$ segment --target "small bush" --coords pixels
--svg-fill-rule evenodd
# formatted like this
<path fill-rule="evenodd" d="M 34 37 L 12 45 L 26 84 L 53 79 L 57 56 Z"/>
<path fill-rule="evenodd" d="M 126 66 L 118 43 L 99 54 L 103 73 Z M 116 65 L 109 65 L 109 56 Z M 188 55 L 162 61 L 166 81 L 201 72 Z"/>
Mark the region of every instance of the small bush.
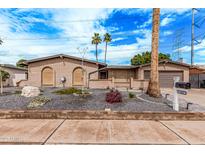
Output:
<path fill-rule="evenodd" d="M 111 90 L 110 92 L 106 93 L 106 102 L 111 103 L 115 103 L 122 102 L 122 97 L 121 93 L 117 90 Z"/>
<path fill-rule="evenodd" d="M 128 96 L 129 94 L 129 98 L 134 98 L 135 96 L 133 93 L 129 92 Z"/>
<path fill-rule="evenodd" d="M 36 108 L 42 106 L 48 102 L 52 101 L 50 100 L 52 99 L 42 96 L 40 96 L 35 98 L 28 104 L 27 108 Z"/>
<path fill-rule="evenodd" d="M 20 94 L 23 93 L 19 90 L 17 90 L 13 93 L 16 94 Z"/>
<path fill-rule="evenodd" d="M 75 93 L 80 94 L 82 93 L 82 90 L 72 87 L 70 88 L 68 88 L 55 91 L 52 93 L 61 94 L 71 94 Z"/>

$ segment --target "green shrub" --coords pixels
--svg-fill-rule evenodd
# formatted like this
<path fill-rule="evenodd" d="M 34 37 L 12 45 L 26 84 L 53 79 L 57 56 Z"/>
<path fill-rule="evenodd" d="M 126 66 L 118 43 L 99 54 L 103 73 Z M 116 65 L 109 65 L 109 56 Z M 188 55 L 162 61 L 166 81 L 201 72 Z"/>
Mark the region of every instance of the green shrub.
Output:
<path fill-rule="evenodd" d="M 8 72 L 1 70 L 0 71 L 0 76 L 2 76 L 2 81 L 5 81 L 10 78 L 10 74 Z"/>
<path fill-rule="evenodd" d="M 134 98 L 135 96 L 133 93 L 129 92 L 128 96 L 129 94 L 129 98 Z"/>
<path fill-rule="evenodd" d="M 19 90 L 17 90 L 13 93 L 16 94 L 18 94 L 16 95 L 23 93 Z"/>
<path fill-rule="evenodd" d="M 40 107 L 47 103 L 48 102 L 52 101 L 51 100 L 51 99 L 44 96 L 40 96 L 36 97 L 32 100 L 31 101 L 28 105 L 27 108 L 35 108 Z"/>
<path fill-rule="evenodd" d="M 55 91 L 52 93 L 61 94 L 63 95 L 64 94 L 71 94 L 75 93 L 80 94 L 82 93 L 82 90 L 76 88 L 70 87 L 72 88 L 68 88 Z"/>

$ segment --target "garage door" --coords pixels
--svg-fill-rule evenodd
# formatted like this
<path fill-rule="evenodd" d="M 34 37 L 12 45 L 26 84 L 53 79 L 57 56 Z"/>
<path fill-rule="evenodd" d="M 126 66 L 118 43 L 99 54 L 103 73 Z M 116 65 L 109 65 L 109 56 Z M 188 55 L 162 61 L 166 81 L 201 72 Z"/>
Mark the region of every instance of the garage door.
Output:
<path fill-rule="evenodd" d="M 159 74 L 160 87 L 165 88 L 169 88 L 173 87 L 173 79 L 175 76 L 179 76 L 180 77 L 180 81 L 184 81 L 182 80 L 183 78 L 183 72 L 181 71 L 160 71 Z M 145 79 L 149 79 L 150 77 L 150 71 L 144 71 L 144 77 Z"/>

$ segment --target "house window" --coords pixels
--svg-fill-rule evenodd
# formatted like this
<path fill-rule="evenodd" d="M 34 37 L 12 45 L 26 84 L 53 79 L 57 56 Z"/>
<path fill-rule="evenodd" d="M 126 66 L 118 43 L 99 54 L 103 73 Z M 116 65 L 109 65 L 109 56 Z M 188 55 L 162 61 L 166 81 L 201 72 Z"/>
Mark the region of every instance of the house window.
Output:
<path fill-rule="evenodd" d="M 149 80 L 150 78 L 150 71 L 149 70 L 145 70 L 144 73 L 144 79 L 145 79 Z"/>
<path fill-rule="evenodd" d="M 45 67 L 44 69 L 43 67 L 42 74 L 42 80 L 41 78 L 42 82 L 42 85 L 45 86 L 53 86 L 54 84 L 54 73 L 53 69 L 49 67 Z"/>
<path fill-rule="evenodd" d="M 84 85 L 84 73 L 82 68 L 80 67 L 78 67 L 74 69 L 73 74 L 73 85 Z"/>
<path fill-rule="evenodd" d="M 100 79 L 108 79 L 108 72 L 107 71 L 104 71 L 100 72 L 100 76 L 99 74 Z"/>

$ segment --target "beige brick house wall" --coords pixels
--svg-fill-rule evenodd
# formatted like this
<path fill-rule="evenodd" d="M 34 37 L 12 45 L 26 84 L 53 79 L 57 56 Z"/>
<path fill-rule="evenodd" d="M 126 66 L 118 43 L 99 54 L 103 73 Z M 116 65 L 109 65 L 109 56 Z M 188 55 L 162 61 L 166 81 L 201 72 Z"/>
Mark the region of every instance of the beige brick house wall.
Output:
<path fill-rule="evenodd" d="M 101 89 L 114 88 L 113 82 L 112 79 L 105 80 L 101 79 L 97 80 L 92 79 L 90 80 L 89 81 L 89 88 L 94 89 Z"/>
<path fill-rule="evenodd" d="M 66 77 L 66 81 L 65 85 L 66 87 L 73 86 L 73 70 L 78 67 L 81 67 L 81 61 L 68 58 L 55 58 L 51 59 L 30 63 L 28 66 L 28 81 L 22 81 L 22 83 L 20 83 L 20 86 L 25 84 L 28 85 L 40 87 L 42 84 L 42 71 L 45 67 L 49 67 L 53 69 L 54 73 L 53 72 L 54 80 L 54 86 L 58 87 L 62 87 L 63 86 L 60 81 L 61 77 Z M 92 72 L 96 70 L 97 70 L 97 65 L 93 63 L 85 62 L 84 63 L 85 74 L 84 79 L 84 85 L 88 86 L 88 73 Z M 97 79 L 98 75 L 98 73 L 94 73 L 96 74 L 91 77 Z"/>
<path fill-rule="evenodd" d="M 112 77 L 114 77 L 116 82 L 125 82 L 129 81 L 131 77 L 134 78 L 135 78 L 135 70 L 133 69 L 134 70 L 128 69 L 112 69 L 108 70 L 108 79 L 112 79 Z"/>

